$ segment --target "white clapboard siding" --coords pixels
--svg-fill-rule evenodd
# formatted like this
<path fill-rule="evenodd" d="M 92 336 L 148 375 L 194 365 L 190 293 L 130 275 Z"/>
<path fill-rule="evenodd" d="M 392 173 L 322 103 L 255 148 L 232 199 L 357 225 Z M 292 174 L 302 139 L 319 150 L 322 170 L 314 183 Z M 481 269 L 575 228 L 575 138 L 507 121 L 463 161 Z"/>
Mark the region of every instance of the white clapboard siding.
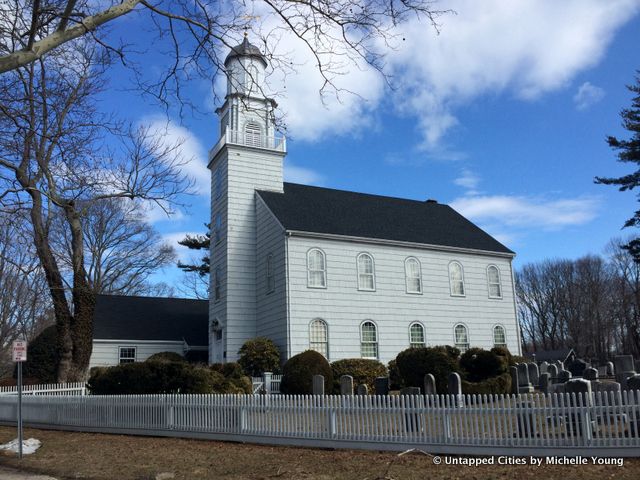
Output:
<path fill-rule="evenodd" d="M 287 239 L 291 355 L 296 354 L 309 348 L 309 323 L 316 318 L 321 318 L 328 324 L 330 361 L 361 356 L 360 347 L 360 324 L 366 320 L 374 321 L 378 330 L 379 359 L 385 363 L 395 358 L 399 352 L 409 347 L 409 326 L 418 321 L 424 326 L 427 346 L 454 345 L 454 326 L 460 322 L 467 327 L 470 347 L 493 348 L 493 327 L 500 325 L 505 328 L 507 345 L 511 352 L 518 353 L 520 349 L 515 309 L 511 259 L 506 257 L 343 241 L 292 236 Z M 308 288 L 306 256 L 310 248 L 320 248 L 326 254 L 327 289 Z M 358 291 L 356 257 L 363 252 L 369 253 L 375 261 L 375 291 Z M 422 277 L 422 294 L 406 293 L 405 261 L 409 256 L 420 260 Z M 461 263 L 464 269 L 465 297 L 451 296 L 448 272 L 449 263 L 454 260 Z M 486 271 L 489 264 L 499 267 L 502 289 L 502 299 L 489 298 Z"/>
<path fill-rule="evenodd" d="M 181 341 L 160 341 L 138 340 L 109 340 L 93 339 L 93 348 L 89 367 L 114 366 L 119 364 L 119 351 L 120 347 L 136 347 L 136 356 L 135 361 L 140 362 L 144 361 L 154 354 L 164 352 L 173 352 L 183 356 L 185 352 L 185 344 Z"/>
<path fill-rule="evenodd" d="M 110 433 L 216 439 L 270 444 L 384 450 L 404 450 L 417 447 L 431 453 L 510 455 L 577 455 L 607 457 L 640 456 L 640 392 L 625 392 L 620 393 L 572 394 L 389 396 L 191 395 L 85 396 L 72 397 L 40 396 L 25 397 L 23 404 L 24 423 L 30 427 Z M 0 396 L 0 422 L 6 424 L 16 420 L 16 396 Z"/>

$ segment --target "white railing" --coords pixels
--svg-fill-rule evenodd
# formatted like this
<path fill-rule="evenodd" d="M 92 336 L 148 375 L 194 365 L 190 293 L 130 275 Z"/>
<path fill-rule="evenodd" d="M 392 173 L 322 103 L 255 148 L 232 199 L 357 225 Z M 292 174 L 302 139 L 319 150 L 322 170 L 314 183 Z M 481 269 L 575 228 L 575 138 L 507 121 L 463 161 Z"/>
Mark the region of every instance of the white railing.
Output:
<path fill-rule="evenodd" d="M 640 392 L 607 393 L 600 392 L 591 396 L 571 394 L 478 396 L 474 395 L 394 396 L 186 395 L 92 396 L 26 396 L 23 403 L 24 422 L 30 427 L 125 434 L 203 438 L 261 443 L 340 448 L 357 448 L 383 450 L 402 450 L 417 448 L 433 453 L 520 455 L 640 456 Z M 2 396 L 0 400 L 0 421 L 6 424 L 15 421 L 17 408 L 15 396 Z"/>
<path fill-rule="evenodd" d="M 23 385 L 23 395 L 87 395 L 86 383 L 78 382 L 76 383 L 42 384 L 34 385 Z M 9 395 L 18 395 L 18 390 L 17 386 L 2 386 L 0 389 L 0 396 Z"/>
<path fill-rule="evenodd" d="M 270 383 L 271 387 L 270 392 L 272 394 L 280 394 L 280 386 L 282 378 L 282 375 L 275 375 L 275 374 L 268 377 L 251 377 L 252 383 L 252 390 L 254 394 L 266 393 L 266 389 L 264 387 L 266 379 L 268 382 L 270 377 Z"/>
<path fill-rule="evenodd" d="M 249 132 L 227 129 L 218 142 L 209 152 L 209 160 L 212 160 L 221 148 L 226 144 L 231 144 L 247 146 L 258 148 L 274 150 L 281 152 L 286 152 L 286 137 L 282 136 L 269 136 L 261 135 Z"/>

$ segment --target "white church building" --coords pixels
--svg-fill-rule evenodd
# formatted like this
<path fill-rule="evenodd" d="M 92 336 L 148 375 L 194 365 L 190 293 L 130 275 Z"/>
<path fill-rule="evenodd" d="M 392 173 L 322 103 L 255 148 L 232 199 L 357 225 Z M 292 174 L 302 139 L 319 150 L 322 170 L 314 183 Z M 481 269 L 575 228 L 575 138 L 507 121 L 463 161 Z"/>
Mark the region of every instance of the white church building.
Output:
<path fill-rule="evenodd" d="M 264 76 L 268 65 L 265 56 L 246 39 L 225 58 L 229 88 L 223 105 L 217 110 L 220 120 L 220 139 L 208 154 L 211 173 L 211 283 L 209 307 L 209 361 L 226 363 L 238 359 L 238 351 L 246 340 L 263 335 L 275 341 L 285 359 L 310 348 L 319 351 L 330 361 L 346 358 L 373 358 L 386 363 L 409 346 L 454 345 L 459 348 L 506 346 L 513 354 L 520 353 L 512 264 L 515 253 L 448 206 L 432 200 L 419 201 L 287 183 L 283 182 L 283 160 L 287 153 L 285 139 L 277 134 L 272 116 L 277 104 L 264 94 Z"/>

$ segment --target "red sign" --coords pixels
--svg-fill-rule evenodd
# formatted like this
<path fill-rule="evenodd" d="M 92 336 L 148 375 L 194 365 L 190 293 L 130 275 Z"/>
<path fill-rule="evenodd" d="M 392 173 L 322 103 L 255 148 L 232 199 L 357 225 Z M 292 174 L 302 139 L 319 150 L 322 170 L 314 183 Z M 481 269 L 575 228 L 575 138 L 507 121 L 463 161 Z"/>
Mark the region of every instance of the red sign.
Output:
<path fill-rule="evenodd" d="M 23 362 L 27 360 L 27 342 L 23 340 L 13 341 L 12 350 L 12 356 L 13 362 Z"/>

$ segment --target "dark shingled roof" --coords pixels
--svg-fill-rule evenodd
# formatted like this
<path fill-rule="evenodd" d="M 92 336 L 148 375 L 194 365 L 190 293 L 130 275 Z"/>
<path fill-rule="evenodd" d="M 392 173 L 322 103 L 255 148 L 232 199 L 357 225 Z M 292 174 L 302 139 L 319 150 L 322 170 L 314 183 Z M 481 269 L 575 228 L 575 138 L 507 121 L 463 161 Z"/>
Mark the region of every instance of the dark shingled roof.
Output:
<path fill-rule="evenodd" d="M 565 362 L 572 352 L 575 356 L 574 350 L 570 348 L 562 348 L 564 349 L 550 350 L 543 350 L 525 354 L 525 357 L 532 358 L 535 353 L 535 360 L 538 362 L 546 361 L 551 362 L 558 360 Z"/>
<path fill-rule="evenodd" d="M 145 340 L 186 341 L 189 346 L 208 346 L 208 300 L 128 296 L 104 295 L 98 295 L 94 315 L 94 339 L 131 340 Z"/>
<path fill-rule="evenodd" d="M 374 195 L 288 183 L 284 183 L 284 193 L 261 191 L 257 192 L 281 223 L 285 229 L 307 232 L 390 240 L 424 244 L 465 248 L 494 252 L 513 254 L 513 252 L 449 206 L 431 201 L 419 201 Z"/>
<path fill-rule="evenodd" d="M 244 56 L 253 57 L 259 60 L 267 67 L 267 61 L 262 53 L 259 48 L 249 42 L 246 35 L 242 43 L 232 48 L 230 52 L 227 56 L 224 63 L 227 67 L 228 62 L 233 58 Z"/>

